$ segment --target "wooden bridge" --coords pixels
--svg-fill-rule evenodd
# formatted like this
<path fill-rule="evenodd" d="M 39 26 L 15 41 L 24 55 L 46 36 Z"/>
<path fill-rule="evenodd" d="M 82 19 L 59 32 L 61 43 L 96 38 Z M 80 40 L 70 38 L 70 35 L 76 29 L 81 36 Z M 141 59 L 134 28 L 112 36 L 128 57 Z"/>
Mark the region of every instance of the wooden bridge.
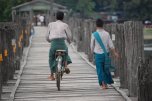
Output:
<path fill-rule="evenodd" d="M 72 101 L 70 100 L 79 101 L 137 101 L 137 97 L 139 101 L 151 101 L 151 90 L 147 90 L 147 88 L 151 88 L 151 69 L 152 64 L 151 59 L 142 62 L 143 56 L 143 50 L 142 27 L 141 23 L 137 22 L 127 22 L 123 24 L 125 25 L 119 24 L 109 25 L 105 28 L 111 33 L 115 33 L 116 40 L 114 41 L 116 48 L 120 52 L 121 58 L 117 63 L 114 58 L 113 61 L 116 67 L 115 78 L 114 79 L 115 83 L 113 85 L 109 85 L 109 89 L 103 90 L 98 86 L 96 71 L 95 66 L 88 61 L 92 61 L 92 54 L 90 54 L 90 50 L 89 46 L 90 42 L 90 34 L 88 35 L 86 34 L 92 32 L 94 28 L 94 22 L 90 21 L 83 21 L 79 19 L 69 20 L 72 31 L 72 37 L 75 44 L 68 45 L 70 57 L 72 58 L 73 63 L 68 65 L 72 72 L 68 75 L 65 74 L 61 83 L 61 91 L 57 91 L 56 82 L 48 80 L 48 77 L 50 73 L 49 68 L 48 60 L 48 56 L 50 44 L 46 42 L 45 37 L 46 31 L 46 27 L 35 27 L 35 34 L 31 36 L 30 31 L 32 27 L 27 24 L 23 26 L 14 25 L 14 23 L 3 24 L 0 24 L 0 60 L 0 99 L 3 101 L 37 101 L 35 100 L 46 101 L 50 100 L 55 101 L 65 100 Z M 145 52 L 147 52 L 146 57 L 151 54 L 151 48 L 145 44 Z M 141 61 L 139 57 L 139 56 L 141 56 Z M 143 93 L 146 94 L 143 97 Z"/>
<path fill-rule="evenodd" d="M 90 37 L 95 28 L 95 24 L 93 20 L 86 20 L 73 18 L 69 18 L 68 21 L 72 31 L 72 40 L 75 44 L 68 45 L 69 49 L 69 53 L 72 59 L 73 63 L 69 65 L 71 72 L 68 76 L 65 74 L 61 83 L 61 91 L 57 91 L 56 82 L 48 80 L 48 77 L 50 73 L 49 69 L 48 60 L 48 56 L 50 44 L 46 42 L 45 37 L 46 31 L 46 27 L 35 27 L 35 34 L 31 36 L 32 25 L 31 27 L 30 21 L 23 19 L 20 19 L 19 23 L 12 22 L 10 23 L 0 23 L 0 95 L 1 93 L 0 99 L 3 101 L 34 101 L 38 100 L 43 101 L 51 100 L 56 101 L 65 100 L 72 101 L 70 100 L 79 101 L 138 101 L 152 101 L 152 95 L 151 97 L 152 90 L 146 90 L 151 88 L 151 78 L 152 74 L 151 71 L 152 61 L 152 57 L 147 60 L 143 58 L 151 56 L 151 47 L 148 45 L 143 46 L 143 27 L 141 22 L 135 21 L 129 21 L 122 24 L 118 24 L 106 25 L 105 28 L 109 33 L 110 31 L 111 36 L 115 36 L 113 39 L 116 48 L 120 54 L 121 58 L 118 62 L 113 57 L 113 64 L 115 65 L 116 69 L 114 77 L 118 77 L 119 78 L 114 78 L 115 82 L 113 85 L 109 85 L 109 89 L 103 91 L 99 86 L 97 80 L 96 70 L 94 65 L 88 61 L 93 61 L 93 55 L 90 51 Z M 144 46 L 146 54 L 144 57 Z M 26 23 L 20 23 L 24 20 Z"/>
<path fill-rule="evenodd" d="M 114 65 L 116 69 L 114 73 L 113 78 L 115 82 L 113 85 L 109 85 L 109 89 L 103 90 L 99 87 L 96 72 L 96 67 L 92 64 L 94 60 L 93 54 L 91 53 L 90 48 L 91 33 L 95 31 L 95 21 L 92 19 L 87 19 L 70 16 L 69 12 L 66 7 L 52 2 L 54 0 L 30 0 L 30 2 L 25 3 L 12 8 L 12 22 L 0 22 L 0 101 L 61 101 L 118 101 L 152 101 L 152 44 L 151 45 L 152 40 L 151 33 L 151 28 L 147 33 L 148 37 L 146 40 L 143 38 L 144 28 L 142 21 L 126 21 L 123 23 L 119 23 L 105 24 L 104 29 L 110 33 L 116 49 L 119 53 L 121 58 L 117 61 L 112 57 L 112 65 Z M 36 34 L 32 35 L 34 31 L 33 26 L 41 25 L 36 16 L 37 16 L 38 12 L 43 14 L 44 12 L 45 19 L 42 25 L 46 25 L 50 22 L 55 20 L 55 15 L 54 17 L 56 11 L 62 11 L 66 14 L 64 21 L 69 25 L 72 32 L 72 40 L 74 44 L 68 45 L 70 57 L 72 58 L 73 63 L 69 65 L 71 72 L 68 76 L 65 74 L 61 83 L 61 91 L 57 91 L 56 81 L 51 81 L 47 79 L 50 73 L 48 59 L 50 44 L 46 42 L 45 37 L 46 31 L 46 27 L 35 27 L 35 33 Z"/>
<path fill-rule="evenodd" d="M 82 58 L 82 55 L 85 59 L 85 55 L 83 55 L 77 52 L 73 47 L 69 45 L 69 52 L 70 56 L 72 59 L 73 63 L 69 65 L 71 72 L 69 75 L 65 74 L 61 83 L 61 91 L 58 91 L 56 87 L 56 83 L 57 82 L 48 80 L 48 75 L 50 74 L 48 60 L 48 56 L 50 44 L 46 42 L 45 38 L 46 28 L 44 27 L 36 27 L 35 30 L 36 31 L 31 40 L 31 43 L 29 47 L 25 50 L 24 55 L 24 62 L 22 62 L 22 66 L 21 69 L 18 74 L 18 78 L 11 92 L 10 98 L 6 98 L 5 96 L 2 96 L 2 101 L 12 100 L 17 101 L 125 101 L 124 97 L 116 90 L 113 86 L 109 85 L 109 89 L 105 90 L 103 90 L 99 87 L 97 79 L 96 70 L 87 61 Z M 116 78 L 115 86 L 119 87 L 119 83 L 117 79 Z"/>

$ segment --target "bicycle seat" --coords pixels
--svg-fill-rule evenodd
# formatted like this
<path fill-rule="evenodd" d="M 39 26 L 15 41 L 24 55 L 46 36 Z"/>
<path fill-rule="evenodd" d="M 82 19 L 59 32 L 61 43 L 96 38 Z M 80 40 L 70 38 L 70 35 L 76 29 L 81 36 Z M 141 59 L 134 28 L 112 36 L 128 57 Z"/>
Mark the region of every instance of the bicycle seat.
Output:
<path fill-rule="evenodd" d="M 66 52 L 66 50 L 56 50 L 56 52 Z"/>

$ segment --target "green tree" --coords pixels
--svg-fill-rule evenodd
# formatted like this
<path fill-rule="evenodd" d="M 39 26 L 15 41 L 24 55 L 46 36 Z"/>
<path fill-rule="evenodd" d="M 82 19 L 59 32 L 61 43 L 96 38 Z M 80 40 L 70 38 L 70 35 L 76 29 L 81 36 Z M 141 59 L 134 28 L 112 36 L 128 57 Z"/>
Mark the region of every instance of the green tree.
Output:
<path fill-rule="evenodd" d="M 118 9 L 118 4 L 117 0 L 111 0 L 111 5 L 110 3 L 111 11 L 116 11 L 114 10 Z"/>
<path fill-rule="evenodd" d="M 76 5 L 78 1 L 79 0 L 55 0 L 55 2 L 62 5 L 67 6 L 68 9 L 72 9 L 75 10 Z"/>
<path fill-rule="evenodd" d="M 143 20 L 147 19 L 152 20 L 152 0 L 94 0 L 96 4 L 96 8 L 95 11 L 113 11 L 111 12 L 117 11 L 121 11 L 125 13 L 125 18 L 129 20 Z"/>
<path fill-rule="evenodd" d="M 151 11 L 152 8 L 151 3 L 152 5 L 152 0 L 132 0 L 128 2 L 126 2 L 128 1 L 124 2 L 124 12 L 125 12 L 127 17 L 130 19 L 137 20 L 135 19 L 139 20 L 143 20 L 150 19 L 152 20 L 152 9 Z"/>
<path fill-rule="evenodd" d="M 87 17 L 91 16 L 91 15 L 93 12 L 94 6 L 95 8 L 95 3 L 91 0 L 79 0 L 76 7 L 76 11 L 80 12 L 81 16 L 83 17 Z"/>
<path fill-rule="evenodd" d="M 152 20 L 152 5 L 152 0 L 55 0 L 53 1 L 62 5 L 67 6 L 68 9 L 72 9 L 74 11 L 80 12 L 81 16 L 83 17 L 87 17 L 91 15 L 94 11 L 99 11 L 97 12 L 103 11 L 107 11 L 111 12 L 120 11 L 124 12 L 125 14 L 126 19 L 131 20 L 129 19 L 138 20 L 145 20 L 147 19 Z M 32 0 L 0 0 L 0 12 L 1 16 L 0 17 L 0 21 L 11 21 L 11 8 L 22 3 L 28 2 Z"/>
<path fill-rule="evenodd" d="M 9 8 L 10 4 L 11 3 L 5 0 L 1 0 L 0 3 L 0 12 L 1 16 L 0 17 L 0 21 L 6 21 L 6 20 L 8 17 L 9 16 L 8 13 L 10 10 L 9 11 L 10 6 Z M 8 7 L 8 5 L 9 5 L 9 6 Z"/>
<path fill-rule="evenodd" d="M 0 12 L 1 16 L 0 17 L 0 21 L 11 21 L 11 15 L 12 7 L 13 7 L 22 3 L 24 3 L 32 0 L 0 0 Z"/>

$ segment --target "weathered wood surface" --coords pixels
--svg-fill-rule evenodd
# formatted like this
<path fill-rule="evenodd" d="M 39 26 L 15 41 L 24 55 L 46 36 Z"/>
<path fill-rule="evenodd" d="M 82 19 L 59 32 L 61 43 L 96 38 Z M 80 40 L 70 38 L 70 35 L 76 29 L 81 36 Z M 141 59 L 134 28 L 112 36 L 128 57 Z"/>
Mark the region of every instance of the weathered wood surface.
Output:
<path fill-rule="evenodd" d="M 13 80 L 14 78 L 14 76 L 15 70 L 19 70 L 20 68 L 20 61 L 22 57 L 22 54 L 24 46 L 25 43 L 27 47 L 28 46 L 30 34 L 30 26 L 27 25 L 27 26 L 23 28 L 18 22 L 18 24 L 11 22 L 0 22 L 0 53 L 0 66 L 1 71 L 0 74 L 0 86 L 6 86 L 3 84 L 7 83 L 8 80 Z M 26 42 L 24 43 L 23 40 L 23 39 L 27 39 L 25 40 Z M 24 34 L 26 35 L 23 35 Z M 3 95 L 3 92 L 2 93 Z"/>
<path fill-rule="evenodd" d="M 108 24 L 104 26 L 106 30 L 110 32 L 111 37 L 114 43 L 115 48 L 116 50 L 119 54 L 121 59 L 119 59 L 119 61 L 114 58 L 116 57 L 112 57 L 112 61 L 113 67 L 114 65 L 116 70 L 115 73 L 116 78 L 117 76 L 120 77 L 120 88 L 125 88 L 125 90 L 128 86 L 126 85 L 128 84 L 127 71 L 126 63 L 125 48 L 126 48 L 125 45 L 124 29 L 124 24 Z"/>
<path fill-rule="evenodd" d="M 138 101 L 152 101 L 152 94 L 151 96 L 152 92 L 152 55 L 146 58 L 148 59 L 144 60 L 146 61 L 142 63 L 140 67 L 139 65 L 138 72 L 139 70 L 138 75 L 138 79 L 139 79 L 138 83 L 139 87 L 138 92 Z"/>
<path fill-rule="evenodd" d="M 15 96 L 15 100 L 13 101 L 73 101 L 121 101 L 125 101 L 124 100 L 120 94 L 111 86 L 110 85 L 110 89 L 106 90 L 102 90 L 98 85 L 98 83 L 95 69 L 88 65 L 86 61 L 84 61 L 69 45 L 69 53 L 72 59 L 73 63 L 69 65 L 70 69 L 71 69 L 71 73 L 68 75 L 65 74 L 61 83 L 61 91 L 57 91 L 56 85 L 56 81 L 49 81 L 47 78 L 50 72 L 49 70 L 48 59 L 49 46 L 50 46 L 45 40 L 45 38 L 46 28 L 42 28 L 38 27 L 37 29 L 36 27 L 36 33 L 34 37 L 33 36 L 32 46 L 29 53 L 26 66 L 24 68 L 23 73 L 21 77 L 21 81 L 16 91 Z"/>
<path fill-rule="evenodd" d="M 0 101 L 9 101 L 10 95 L 16 82 L 16 79 L 12 80 L 10 80 L 6 83 L 8 84 L 3 85 L 2 88 L 2 95 L 0 96 L 2 96 Z"/>
<path fill-rule="evenodd" d="M 3 91 L 4 85 L 5 87 L 8 80 L 12 80 L 14 76 L 15 70 L 18 70 L 20 66 L 19 67 L 21 55 L 19 57 L 20 48 L 19 50 L 18 44 L 19 36 L 21 33 L 20 29 L 21 30 L 20 26 L 19 26 L 16 24 L 12 22 L 0 22 L 0 95 L 2 94 L 2 99 L 7 97 L 8 99 L 8 97 L 4 95 L 8 95 Z M 17 41 L 12 41 L 12 40 L 16 40 Z M 2 93 L 1 92 L 2 90 Z"/>
<path fill-rule="evenodd" d="M 124 32 L 125 48 L 125 53 L 127 66 L 128 72 L 127 71 L 128 75 L 128 83 L 129 95 L 132 96 L 137 96 L 138 94 L 138 90 L 137 92 L 138 86 L 138 68 L 140 64 L 140 59 L 144 59 L 144 51 L 143 34 L 143 27 L 142 22 L 136 21 L 129 21 L 124 23 Z"/>
<path fill-rule="evenodd" d="M 1 100 L 2 87 L 2 82 L 1 84 L 2 80 L 2 45 L 0 44 L 0 56 L 1 54 L 0 59 L 0 98 Z M 1 29 L 0 32 L 0 43 L 2 42 L 1 39 Z"/>

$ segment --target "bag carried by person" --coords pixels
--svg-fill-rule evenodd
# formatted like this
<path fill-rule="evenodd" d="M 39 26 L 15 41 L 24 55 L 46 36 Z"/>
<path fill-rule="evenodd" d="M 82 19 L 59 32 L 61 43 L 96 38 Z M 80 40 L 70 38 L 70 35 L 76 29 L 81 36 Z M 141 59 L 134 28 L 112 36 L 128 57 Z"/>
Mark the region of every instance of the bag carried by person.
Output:
<path fill-rule="evenodd" d="M 104 52 L 105 56 L 105 65 L 104 63 L 105 72 L 110 72 L 108 71 L 114 72 L 115 70 L 114 66 L 111 65 L 111 58 L 110 58 L 108 53 L 107 52 L 105 47 L 100 37 L 98 32 L 94 32 L 96 33 L 93 33 L 95 38 L 100 45 Z"/>

